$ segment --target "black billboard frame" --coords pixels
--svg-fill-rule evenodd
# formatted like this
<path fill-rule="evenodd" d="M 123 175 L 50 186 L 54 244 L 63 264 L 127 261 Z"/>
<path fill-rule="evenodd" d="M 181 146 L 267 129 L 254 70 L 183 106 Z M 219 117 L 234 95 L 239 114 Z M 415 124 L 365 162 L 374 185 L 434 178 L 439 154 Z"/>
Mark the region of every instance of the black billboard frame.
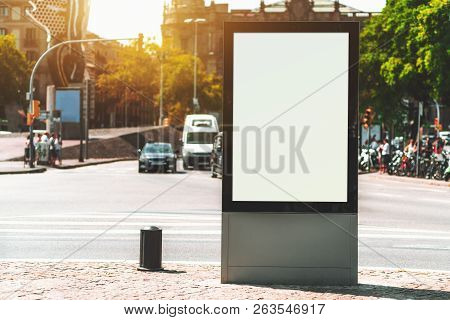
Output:
<path fill-rule="evenodd" d="M 358 214 L 358 168 L 357 164 L 358 154 L 358 129 L 359 123 L 358 119 L 359 93 L 358 81 L 359 59 L 359 22 L 224 22 L 224 80 L 223 99 L 224 169 L 222 185 L 222 212 L 290 213 L 294 214 L 309 213 L 323 213 Z M 232 201 L 232 189 L 233 169 L 232 165 L 233 153 L 233 99 L 234 37 L 234 33 L 348 33 L 349 37 L 348 88 L 348 138 L 347 181 L 347 202 L 303 202 L 297 201 L 287 202 L 255 201 Z"/>

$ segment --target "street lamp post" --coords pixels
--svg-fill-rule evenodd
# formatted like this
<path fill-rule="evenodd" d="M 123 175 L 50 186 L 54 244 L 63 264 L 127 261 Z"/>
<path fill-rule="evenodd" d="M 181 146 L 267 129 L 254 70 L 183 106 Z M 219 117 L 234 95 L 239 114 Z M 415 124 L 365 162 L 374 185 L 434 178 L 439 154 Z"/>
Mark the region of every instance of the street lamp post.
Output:
<path fill-rule="evenodd" d="M 197 94 L 197 67 L 198 45 L 198 23 L 202 23 L 206 22 L 206 19 L 200 18 L 196 18 L 198 19 L 187 19 L 183 22 L 188 23 L 194 23 L 194 81 L 193 98 L 194 114 L 198 110 L 199 106 Z"/>
<path fill-rule="evenodd" d="M 164 61 L 164 53 L 165 52 L 161 51 L 160 56 L 160 93 L 159 112 L 159 126 L 162 126 L 163 122 L 163 97 L 164 73 L 163 69 Z"/>
<path fill-rule="evenodd" d="M 80 43 L 97 42 L 119 41 L 122 40 L 136 40 L 136 38 L 120 38 L 116 39 L 94 39 L 72 40 L 64 41 L 57 44 L 53 46 L 48 48 L 39 58 L 36 62 L 34 66 L 30 77 L 29 90 L 29 113 L 31 114 L 33 110 L 33 103 L 34 95 L 33 88 L 34 78 L 37 70 L 39 66 L 47 55 L 55 49 L 68 44 Z M 30 134 L 29 149 L 29 157 L 30 155 L 29 164 L 30 168 L 34 168 L 33 153 L 34 144 L 33 141 L 33 121 L 32 117 L 29 129 Z"/>

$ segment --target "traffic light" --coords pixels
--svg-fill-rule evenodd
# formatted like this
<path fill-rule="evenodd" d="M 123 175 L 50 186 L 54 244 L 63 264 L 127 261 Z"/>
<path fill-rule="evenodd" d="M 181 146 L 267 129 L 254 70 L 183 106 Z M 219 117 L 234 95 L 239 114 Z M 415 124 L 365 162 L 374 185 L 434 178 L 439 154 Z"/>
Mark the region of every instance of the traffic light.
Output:
<path fill-rule="evenodd" d="M 34 119 L 32 114 L 30 113 L 28 113 L 27 116 L 27 126 L 31 126 L 33 122 Z"/>
<path fill-rule="evenodd" d="M 33 100 L 32 107 L 32 114 L 33 118 L 37 119 L 40 115 L 40 101 L 36 100 Z"/>
<path fill-rule="evenodd" d="M 437 127 L 439 124 L 439 119 L 438 118 L 434 118 L 434 125 L 437 129 Z"/>
<path fill-rule="evenodd" d="M 361 120 L 362 125 L 367 129 L 368 127 L 372 125 L 373 119 L 375 114 L 372 107 L 367 107 L 365 111 L 363 116 Z"/>
<path fill-rule="evenodd" d="M 33 100 L 32 103 L 32 108 L 31 113 L 28 113 L 27 116 L 27 125 L 29 126 L 33 124 L 34 119 L 38 118 L 40 115 L 40 102 L 37 100 Z"/>

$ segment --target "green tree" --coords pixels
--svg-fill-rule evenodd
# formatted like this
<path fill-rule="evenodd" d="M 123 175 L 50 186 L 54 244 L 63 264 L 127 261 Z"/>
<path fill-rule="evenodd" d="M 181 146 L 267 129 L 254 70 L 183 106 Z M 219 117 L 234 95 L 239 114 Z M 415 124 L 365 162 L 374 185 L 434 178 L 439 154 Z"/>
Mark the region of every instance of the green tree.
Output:
<path fill-rule="evenodd" d="M 126 104 L 129 108 L 151 108 L 150 114 L 153 115 L 156 102 L 153 98 L 157 93 L 159 89 L 159 61 L 149 52 L 145 48 L 137 51 L 135 43 L 128 46 L 114 48 L 117 55 L 116 59 L 107 63 L 104 72 L 97 77 L 96 86 L 98 103 L 104 108 L 106 113 L 116 112 L 124 114 L 124 109 Z M 131 118 L 129 122 L 136 125 L 143 124 L 143 121 L 137 117 L 134 122 Z"/>
<path fill-rule="evenodd" d="M 450 62 L 449 58 L 450 38 L 450 28 L 448 0 L 388 0 L 381 14 L 372 18 L 363 29 L 361 35 L 361 58 L 360 62 L 361 76 L 361 109 L 372 104 L 388 126 L 398 126 L 403 123 L 410 110 L 401 103 L 402 98 L 406 98 L 416 104 L 420 101 L 436 100 L 442 103 L 449 103 L 449 78 Z"/>
<path fill-rule="evenodd" d="M 136 49 L 134 44 L 119 49 L 117 59 L 107 64 L 106 72 L 97 78 L 97 91 L 101 97 L 101 104 L 109 107 L 108 112 L 113 112 L 113 108 L 122 107 L 125 103 L 125 89 L 128 85 L 127 99 L 129 103 L 138 103 L 143 99 L 150 99 L 154 108 L 154 123 L 157 123 L 159 111 L 160 80 L 161 62 L 163 63 L 164 72 L 163 95 L 163 112 L 169 119 L 171 124 L 177 125 L 183 123 L 186 114 L 192 113 L 193 83 L 193 75 L 194 57 L 177 49 L 163 48 L 152 42 L 146 42 L 140 51 Z M 221 79 L 215 75 L 206 73 L 203 64 L 198 58 L 197 89 L 201 112 L 217 111 L 221 110 L 222 94 L 222 86 Z"/>
<path fill-rule="evenodd" d="M 4 105 L 11 102 L 22 103 L 24 99 L 24 95 L 27 90 L 27 84 L 30 72 L 30 66 L 23 53 L 16 48 L 16 43 L 14 35 L 6 35 L 0 37 L 0 105 Z"/>
<path fill-rule="evenodd" d="M 164 99 L 170 123 L 175 124 L 182 124 L 184 119 L 185 115 L 193 112 L 194 59 L 197 59 L 197 91 L 200 107 L 200 112 L 208 113 L 213 111 L 217 112 L 221 110 L 222 102 L 222 79 L 215 74 L 210 74 L 206 73 L 204 65 L 201 60 L 189 54 L 186 54 L 176 50 L 167 50 L 161 49 L 165 51 L 164 68 Z"/>

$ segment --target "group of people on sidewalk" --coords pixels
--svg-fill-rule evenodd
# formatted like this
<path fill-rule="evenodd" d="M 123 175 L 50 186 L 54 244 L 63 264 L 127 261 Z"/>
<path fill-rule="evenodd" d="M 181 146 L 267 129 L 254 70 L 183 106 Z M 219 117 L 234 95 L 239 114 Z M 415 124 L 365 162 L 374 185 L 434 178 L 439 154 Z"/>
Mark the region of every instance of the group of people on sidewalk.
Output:
<path fill-rule="evenodd" d="M 374 136 L 370 144 L 370 148 L 377 151 L 378 152 L 379 166 L 379 172 L 382 174 L 387 172 L 387 168 L 389 164 L 390 160 L 390 145 L 387 139 L 386 138 L 378 142 L 377 141 Z"/>
<path fill-rule="evenodd" d="M 34 138 L 31 155 L 33 162 L 37 162 L 39 164 L 43 164 L 53 166 L 55 166 L 57 160 L 59 165 L 62 165 L 62 141 L 59 136 L 58 133 L 54 132 L 50 135 L 47 131 L 43 134 L 39 134 Z M 29 134 L 25 143 L 25 155 L 24 160 L 25 164 L 29 162 L 30 158 L 30 137 Z"/>
<path fill-rule="evenodd" d="M 402 139 L 396 143 L 392 140 L 393 150 L 391 150 L 391 146 L 386 138 L 377 142 L 375 135 L 371 138 L 370 144 L 366 139 L 365 145 L 366 147 L 376 151 L 378 155 L 379 172 L 382 174 L 387 172 L 388 165 L 391 159 L 391 151 L 400 150 L 407 156 L 410 158 L 419 152 L 420 155 L 429 159 L 432 154 L 441 154 L 444 148 L 447 143 L 444 138 L 437 136 L 434 140 L 427 137 L 421 142 L 419 151 L 417 140 L 413 139 L 409 140 L 406 146 L 403 145 L 403 139 Z"/>

